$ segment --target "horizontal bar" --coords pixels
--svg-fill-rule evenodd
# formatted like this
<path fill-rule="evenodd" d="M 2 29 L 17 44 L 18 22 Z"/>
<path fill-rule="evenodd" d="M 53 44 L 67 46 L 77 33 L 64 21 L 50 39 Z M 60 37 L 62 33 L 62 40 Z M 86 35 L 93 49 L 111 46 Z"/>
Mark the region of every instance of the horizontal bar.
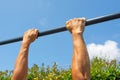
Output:
<path fill-rule="evenodd" d="M 103 16 L 90 19 L 87 20 L 85 26 L 91 25 L 103 22 L 111 20 L 120 18 L 120 13 L 115 13 L 117 14 L 112 14 Z M 55 29 L 42 32 L 39 33 L 38 37 L 52 34 L 65 31 L 67 30 L 65 26 L 60 28 Z M 21 41 L 22 41 L 23 37 L 24 36 L 16 38 L 3 41 L 0 41 L 0 45 L 3 45 L 16 42 Z"/>

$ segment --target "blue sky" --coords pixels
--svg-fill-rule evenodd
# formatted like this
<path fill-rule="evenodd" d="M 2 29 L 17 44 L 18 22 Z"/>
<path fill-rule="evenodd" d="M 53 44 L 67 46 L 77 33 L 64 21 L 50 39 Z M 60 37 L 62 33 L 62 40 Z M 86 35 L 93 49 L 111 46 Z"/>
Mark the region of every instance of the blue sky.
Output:
<path fill-rule="evenodd" d="M 23 35 L 25 31 L 32 28 L 36 28 L 42 32 L 51 29 L 57 28 L 63 26 L 64 26 L 66 21 L 72 18 L 82 17 L 86 17 L 88 19 L 96 17 L 114 13 L 120 12 L 120 4 L 119 6 L 120 1 L 118 0 L 110 0 L 112 1 L 104 0 L 0 0 L 0 27 L 1 25 L 0 34 L 0 41 L 12 38 L 18 37 Z M 67 67 L 71 64 L 73 49 L 72 43 L 72 39 L 70 34 L 67 30 L 66 32 L 62 32 L 57 34 L 50 35 L 38 38 L 31 46 L 29 52 L 29 67 L 30 67 L 34 64 L 38 64 L 40 67 L 43 62 L 46 65 L 52 65 L 54 61 L 55 62 L 61 67 Z M 119 54 L 120 56 L 120 19 L 116 19 L 118 20 L 114 20 L 107 22 L 94 25 L 93 25 L 86 27 L 84 34 L 85 41 L 87 45 L 89 45 L 93 44 L 97 46 L 99 48 L 101 45 L 103 50 L 107 50 L 111 49 L 113 51 L 113 55 L 111 52 L 110 56 L 116 55 L 114 53 L 115 51 L 117 55 Z M 16 58 L 20 48 L 21 42 L 16 42 L 18 43 L 7 44 L 9 45 L 0 46 L 0 70 L 5 70 L 7 69 L 12 70 L 14 66 Z M 104 47 L 108 42 L 109 46 L 115 46 L 111 48 L 107 47 Z M 92 46 L 88 46 L 88 48 L 91 47 Z M 93 52 L 95 51 L 90 51 Z"/>

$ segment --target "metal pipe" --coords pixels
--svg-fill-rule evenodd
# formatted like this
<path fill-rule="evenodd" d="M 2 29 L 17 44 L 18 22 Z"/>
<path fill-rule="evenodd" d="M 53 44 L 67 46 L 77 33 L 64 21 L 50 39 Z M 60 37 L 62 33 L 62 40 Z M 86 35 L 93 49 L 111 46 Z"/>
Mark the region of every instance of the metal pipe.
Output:
<path fill-rule="evenodd" d="M 120 18 L 120 13 L 114 13 L 116 14 L 112 14 L 98 17 L 90 19 L 87 20 L 85 26 L 91 25 L 103 22 L 111 20 Z M 38 37 L 52 34 L 65 31 L 67 30 L 65 26 L 63 27 L 54 29 L 42 32 L 39 33 Z M 21 41 L 22 41 L 23 37 L 24 36 L 20 37 L 19 37 L 7 40 L 1 41 L 0 40 L 0 45 L 3 45 L 16 42 Z"/>

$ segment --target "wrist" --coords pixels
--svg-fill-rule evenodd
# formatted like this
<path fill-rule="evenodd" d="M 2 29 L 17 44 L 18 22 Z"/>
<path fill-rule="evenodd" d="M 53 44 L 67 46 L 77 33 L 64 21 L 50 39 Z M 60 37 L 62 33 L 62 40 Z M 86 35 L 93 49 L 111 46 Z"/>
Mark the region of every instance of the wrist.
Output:
<path fill-rule="evenodd" d="M 72 32 L 72 37 L 79 37 L 84 35 L 81 33 Z"/>
<path fill-rule="evenodd" d="M 77 33 L 72 33 L 72 37 L 74 41 L 78 40 L 82 38 L 83 38 L 83 34 Z"/>
<path fill-rule="evenodd" d="M 70 32 L 72 32 L 72 34 L 77 34 L 82 35 L 84 31 L 76 29 L 74 29 Z"/>
<path fill-rule="evenodd" d="M 27 48 L 28 46 L 29 48 L 30 43 L 22 41 L 22 46 Z"/>

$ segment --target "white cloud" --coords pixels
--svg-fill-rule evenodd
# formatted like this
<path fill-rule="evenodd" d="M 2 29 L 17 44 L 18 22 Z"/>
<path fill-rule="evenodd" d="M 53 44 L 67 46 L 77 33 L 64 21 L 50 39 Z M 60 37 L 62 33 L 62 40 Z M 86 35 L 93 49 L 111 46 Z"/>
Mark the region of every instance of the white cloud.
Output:
<path fill-rule="evenodd" d="M 91 60 L 92 58 L 98 56 L 96 57 L 104 58 L 108 58 L 106 59 L 111 60 L 116 59 L 120 61 L 120 50 L 117 45 L 118 45 L 118 43 L 114 41 L 109 40 L 107 41 L 103 44 L 98 44 L 92 43 L 87 45 L 87 47 L 89 54 Z"/>

